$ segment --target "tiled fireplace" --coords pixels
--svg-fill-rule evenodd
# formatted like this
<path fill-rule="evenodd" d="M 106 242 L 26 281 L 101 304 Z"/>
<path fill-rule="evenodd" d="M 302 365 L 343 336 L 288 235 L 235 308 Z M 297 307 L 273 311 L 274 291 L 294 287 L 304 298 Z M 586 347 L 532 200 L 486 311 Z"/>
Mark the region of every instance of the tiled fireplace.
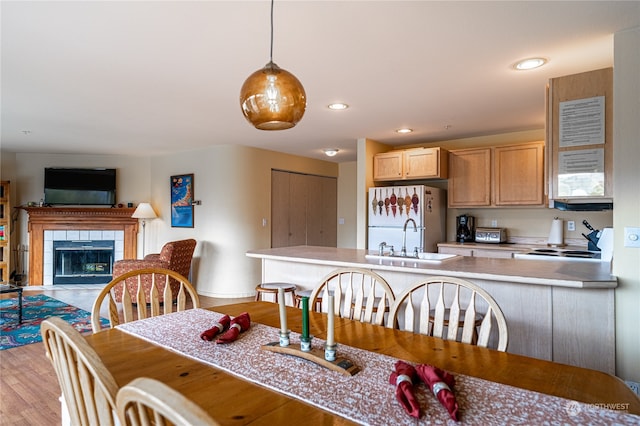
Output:
<path fill-rule="evenodd" d="M 113 262 L 124 258 L 124 230 L 45 230 L 44 235 L 43 285 L 62 284 L 83 284 L 106 283 L 111 281 Z"/>
<path fill-rule="evenodd" d="M 82 271 L 75 270 L 72 274 L 67 274 L 69 268 L 61 275 L 83 275 L 101 275 L 109 265 L 104 265 L 122 259 L 135 259 L 137 255 L 138 220 L 131 217 L 135 209 L 129 208 L 31 207 L 23 207 L 29 214 L 28 226 L 29 234 L 29 285 L 54 285 L 54 271 L 55 267 L 54 256 L 54 241 L 65 242 L 77 242 L 92 241 L 97 243 L 104 242 L 113 242 L 113 256 L 107 260 L 102 255 L 86 261 L 87 265 L 82 267 Z"/>

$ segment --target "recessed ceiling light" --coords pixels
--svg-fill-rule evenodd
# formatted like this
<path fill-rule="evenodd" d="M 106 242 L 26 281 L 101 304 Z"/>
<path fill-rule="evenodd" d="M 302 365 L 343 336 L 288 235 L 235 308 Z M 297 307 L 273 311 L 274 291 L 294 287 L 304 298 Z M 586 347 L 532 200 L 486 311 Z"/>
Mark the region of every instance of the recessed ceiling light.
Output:
<path fill-rule="evenodd" d="M 335 148 L 331 149 L 325 149 L 324 152 L 326 156 L 332 157 L 336 155 L 339 151 L 339 149 Z"/>
<path fill-rule="evenodd" d="M 414 132 L 413 131 L 413 129 L 407 128 L 401 128 L 396 130 L 396 133 L 405 134 Z"/>
<path fill-rule="evenodd" d="M 529 58 L 520 61 L 515 64 L 514 67 L 517 70 L 529 70 L 537 68 L 545 64 L 547 60 L 543 58 Z"/>
<path fill-rule="evenodd" d="M 328 104 L 328 108 L 332 110 L 344 110 L 350 107 L 349 106 L 349 105 L 345 103 L 333 103 L 329 105 Z"/>

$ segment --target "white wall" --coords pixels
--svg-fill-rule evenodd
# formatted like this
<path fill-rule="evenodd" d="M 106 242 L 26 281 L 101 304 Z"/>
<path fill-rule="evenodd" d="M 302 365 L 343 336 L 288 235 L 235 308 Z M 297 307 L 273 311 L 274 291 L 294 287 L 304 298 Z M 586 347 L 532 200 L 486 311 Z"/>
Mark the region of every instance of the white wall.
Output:
<path fill-rule="evenodd" d="M 276 169 L 338 177 L 338 164 L 240 146 L 217 145 L 206 149 L 151 158 L 151 202 L 161 218 L 154 220 L 155 236 L 149 243 L 147 252 L 158 251 L 165 241 L 194 237 L 199 242 L 196 248 L 193 274 L 193 279 L 200 294 L 219 297 L 244 297 L 253 295 L 255 287 L 261 280 L 261 261 L 246 257 L 246 251 L 271 247 L 271 170 Z M 171 228 L 169 181 L 171 175 L 194 173 L 194 199 L 201 200 L 202 204 L 194 207 L 194 228 Z M 264 218 L 268 223 L 263 227 Z"/>
<path fill-rule="evenodd" d="M 640 248 L 632 248 L 624 247 L 624 227 L 640 227 L 640 120 L 640 35 L 640 26 L 630 30 L 615 34 L 614 43 L 614 199 L 615 206 L 613 219 L 614 231 L 614 254 L 613 273 L 618 276 L 619 286 L 615 291 L 616 314 L 616 374 L 624 379 L 640 382 Z"/>
<path fill-rule="evenodd" d="M 343 219 L 344 223 L 338 222 L 337 246 L 341 248 L 357 248 L 357 236 L 357 194 L 356 190 L 357 172 L 357 162 L 347 162 L 339 164 L 338 195 L 338 218 Z"/>

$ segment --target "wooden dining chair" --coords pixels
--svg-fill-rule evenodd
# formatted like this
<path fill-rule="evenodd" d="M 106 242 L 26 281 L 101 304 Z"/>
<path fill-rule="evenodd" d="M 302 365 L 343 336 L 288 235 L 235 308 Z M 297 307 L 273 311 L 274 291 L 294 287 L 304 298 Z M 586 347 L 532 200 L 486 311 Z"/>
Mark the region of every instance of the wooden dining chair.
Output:
<path fill-rule="evenodd" d="M 41 333 L 46 353 L 54 368 L 62 391 L 62 397 L 63 407 L 66 406 L 67 413 L 62 412 L 63 418 L 68 414 L 71 425 L 85 426 L 117 424 L 116 403 L 116 398 L 118 387 L 115 380 L 93 348 L 87 343 L 80 333 L 68 323 L 59 317 L 51 317 L 41 322 Z"/>
<path fill-rule="evenodd" d="M 393 291 L 385 279 L 373 271 L 359 268 L 341 268 L 331 272 L 313 289 L 309 298 L 309 307 L 315 311 L 328 312 L 328 295 L 334 295 L 334 311 L 337 316 L 379 325 L 383 325 L 390 308 L 395 299 Z"/>
<path fill-rule="evenodd" d="M 162 268 L 146 268 L 127 272 L 115 278 L 104 287 L 95 300 L 92 309 L 91 321 L 93 332 L 98 332 L 102 329 L 100 315 L 106 299 L 110 329 L 119 324 L 173 312 L 175 306 L 175 311 L 183 311 L 190 308 L 199 308 L 199 299 L 195 288 L 185 277 L 174 271 Z M 179 283 L 177 292 L 173 292 L 171 286 L 163 285 L 162 299 L 157 284 L 159 282 L 167 282 L 168 279 L 172 279 Z M 132 276 L 138 285 L 131 286 Z M 117 298 L 116 291 L 121 292 Z M 120 285 L 126 281 L 128 285 Z M 119 304 L 115 301 L 119 299 Z M 150 286 L 146 285 L 150 282 Z"/>
<path fill-rule="evenodd" d="M 408 288 L 399 295 L 391 308 L 387 325 L 389 327 L 415 332 L 449 340 L 453 340 L 485 347 L 491 342 L 495 344 L 496 336 L 492 332 L 497 325 L 497 350 L 506 351 L 508 340 L 508 332 L 505 317 L 497 303 L 486 291 L 470 281 L 452 277 L 435 276 L 419 282 Z"/>
<path fill-rule="evenodd" d="M 150 378 L 141 377 L 135 379 L 120 389 L 116 398 L 117 411 L 121 424 L 127 426 L 150 425 L 191 425 L 206 426 L 219 425 L 202 408 L 173 389 L 161 382 Z"/>

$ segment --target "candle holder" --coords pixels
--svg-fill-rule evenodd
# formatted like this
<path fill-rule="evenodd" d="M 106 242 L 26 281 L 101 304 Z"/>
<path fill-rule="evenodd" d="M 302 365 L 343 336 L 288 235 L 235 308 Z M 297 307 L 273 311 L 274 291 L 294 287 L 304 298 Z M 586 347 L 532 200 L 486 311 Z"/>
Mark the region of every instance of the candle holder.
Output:
<path fill-rule="evenodd" d="M 281 347 L 285 347 L 289 346 L 290 342 L 290 331 L 288 330 L 285 332 L 280 332 L 279 338 L 279 344 Z"/>
<path fill-rule="evenodd" d="M 312 336 L 307 337 L 309 338 L 301 338 L 300 341 L 300 348 L 303 352 L 307 352 L 311 351 L 312 347 L 311 346 Z"/>
<path fill-rule="evenodd" d="M 321 349 L 316 349 L 312 348 L 308 351 L 302 351 L 300 344 L 291 344 L 286 347 L 281 347 L 277 341 L 261 346 L 261 349 L 264 350 L 294 356 L 300 358 L 305 359 L 325 368 L 350 376 L 357 374 L 361 369 L 352 362 L 352 361 L 346 358 L 336 356 L 335 360 L 330 361 L 325 358 L 325 351 Z"/>
<path fill-rule="evenodd" d="M 325 355 L 325 360 L 330 361 L 336 361 L 337 344 L 329 345 L 330 344 L 325 344 L 325 350 L 324 357 Z"/>

